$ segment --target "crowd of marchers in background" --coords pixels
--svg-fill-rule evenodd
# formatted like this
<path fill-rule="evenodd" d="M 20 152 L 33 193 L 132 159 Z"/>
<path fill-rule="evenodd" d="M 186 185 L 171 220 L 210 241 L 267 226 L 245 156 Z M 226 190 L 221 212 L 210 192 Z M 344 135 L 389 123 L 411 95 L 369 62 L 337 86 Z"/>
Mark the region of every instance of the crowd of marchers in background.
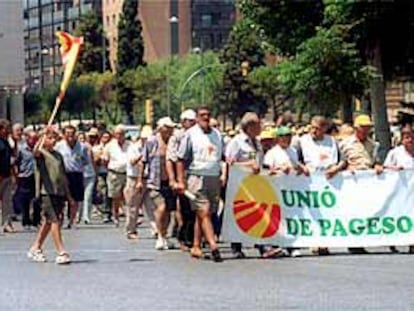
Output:
<path fill-rule="evenodd" d="M 39 131 L 24 128 L 20 123 L 12 125 L 5 119 L 0 120 L 0 190 L 2 231 L 7 234 L 15 233 L 17 227 L 29 230 L 37 229 L 38 233 L 27 255 L 36 262 L 46 261 L 42 246 L 50 231 L 57 250 L 56 263 L 70 263 L 70 256 L 63 246 L 61 228 L 73 229 L 80 223 L 87 226 L 92 222 L 101 222 L 119 227 L 122 218 L 126 239 L 138 240 L 138 229 L 144 220 L 149 223 L 155 248 L 160 251 L 178 247 L 195 258 L 204 258 L 203 246 L 209 245 L 212 259 L 217 262 L 222 261 L 219 246 L 226 187 L 230 166 L 237 165 L 253 174 L 301 174 L 308 176 L 316 171 L 323 172 L 329 180 L 342 171 L 374 170 L 379 175 L 385 170 L 414 169 L 414 136 L 411 127 L 404 127 L 395 132 L 394 145 L 383 162 L 378 157 L 378 144 L 372 137 L 373 124 L 369 116 L 362 114 L 356 117 L 353 124 L 341 124 L 317 115 L 305 127 L 281 122 L 277 125 L 261 120 L 255 112 L 246 112 L 235 130 L 220 131 L 220 126 L 208 107 L 201 107 L 196 110 L 186 110 L 181 115 L 178 125 L 169 116 L 159 119 L 154 129 L 146 125 L 135 136 L 127 137 L 124 125 L 119 125 L 110 130 L 102 126 L 81 131 L 69 124 L 62 129 L 46 127 Z M 273 258 L 282 256 L 301 257 L 301 249 L 283 249 L 275 245 L 255 245 L 261 258 Z M 234 258 L 244 258 L 245 254 L 241 243 L 230 243 Z M 321 247 L 312 250 L 313 254 L 328 255 L 329 249 Z M 364 248 L 349 248 L 350 253 L 362 254 L 367 252 Z M 414 253 L 414 247 L 409 245 L 409 252 Z M 395 247 L 390 247 L 391 252 L 399 252 Z"/>

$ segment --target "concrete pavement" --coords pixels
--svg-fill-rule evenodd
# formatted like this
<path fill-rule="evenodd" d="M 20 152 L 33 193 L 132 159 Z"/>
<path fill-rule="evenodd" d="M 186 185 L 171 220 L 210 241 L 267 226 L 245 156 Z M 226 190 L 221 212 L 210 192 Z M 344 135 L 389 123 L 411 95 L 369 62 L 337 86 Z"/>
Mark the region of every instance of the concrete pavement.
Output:
<path fill-rule="evenodd" d="M 254 258 L 258 253 L 254 250 L 248 250 L 249 259 L 233 261 L 227 244 L 223 245 L 223 256 L 228 259 L 219 265 L 207 260 L 196 261 L 178 250 L 158 252 L 153 249 L 154 243 L 147 229 L 140 229 L 140 240 L 132 242 L 127 241 L 122 230 L 102 225 L 91 225 L 63 232 L 66 245 L 72 256 L 73 262 L 70 266 L 56 266 L 53 261 L 55 256 L 52 243 L 49 239 L 45 252 L 50 262 L 42 264 L 30 262 L 25 254 L 36 233 L 19 233 L 0 237 L 0 310 L 37 310 L 41 311 L 54 310 L 414 310 L 412 271 L 414 267 L 414 256 L 404 254 L 394 255 L 386 253 L 358 256 L 339 254 L 326 257 L 306 256 L 302 258 L 267 260 Z M 377 252 L 386 251 L 377 248 Z"/>

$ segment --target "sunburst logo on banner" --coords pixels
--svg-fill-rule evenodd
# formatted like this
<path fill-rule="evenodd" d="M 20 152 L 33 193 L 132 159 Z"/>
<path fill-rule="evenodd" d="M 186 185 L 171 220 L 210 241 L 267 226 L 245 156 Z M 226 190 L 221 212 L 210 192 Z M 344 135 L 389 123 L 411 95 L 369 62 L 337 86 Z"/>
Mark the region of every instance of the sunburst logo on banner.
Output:
<path fill-rule="evenodd" d="M 255 238 L 269 238 L 276 234 L 279 228 L 281 215 L 280 202 L 271 184 L 266 179 L 264 176 L 256 175 L 250 175 L 243 180 L 236 194 L 233 204 L 233 209 L 234 217 L 239 228 L 246 234 Z"/>

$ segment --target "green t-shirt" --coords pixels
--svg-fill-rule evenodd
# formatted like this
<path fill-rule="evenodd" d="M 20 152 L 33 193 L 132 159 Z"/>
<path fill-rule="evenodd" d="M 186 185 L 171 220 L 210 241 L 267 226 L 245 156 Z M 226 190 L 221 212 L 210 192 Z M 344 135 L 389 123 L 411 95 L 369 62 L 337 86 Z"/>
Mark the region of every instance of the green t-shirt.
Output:
<path fill-rule="evenodd" d="M 56 151 L 48 151 L 44 149 L 41 149 L 42 156 L 36 159 L 36 168 L 35 172 L 36 176 L 36 195 L 47 195 L 66 196 L 65 187 L 65 171 L 63 159 L 61 155 Z"/>

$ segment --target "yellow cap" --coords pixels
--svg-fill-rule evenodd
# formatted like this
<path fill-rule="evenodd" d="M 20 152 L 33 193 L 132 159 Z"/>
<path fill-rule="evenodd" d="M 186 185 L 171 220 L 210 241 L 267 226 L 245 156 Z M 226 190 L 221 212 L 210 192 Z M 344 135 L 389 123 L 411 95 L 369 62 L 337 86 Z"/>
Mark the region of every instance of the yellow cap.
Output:
<path fill-rule="evenodd" d="M 276 137 L 275 133 L 275 129 L 265 129 L 267 130 L 263 130 L 260 134 L 259 139 L 260 137 L 260 140 L 268 139 L 272 139 Z"/>
<path fill-rule="evenodd" d="M 357 116 L 354 121 L 354 126 L 356 127 L 369 126 L 373 126 L 373 124 L 369 115 L 364 114 L 360 114 L 362 115 Z"/>

